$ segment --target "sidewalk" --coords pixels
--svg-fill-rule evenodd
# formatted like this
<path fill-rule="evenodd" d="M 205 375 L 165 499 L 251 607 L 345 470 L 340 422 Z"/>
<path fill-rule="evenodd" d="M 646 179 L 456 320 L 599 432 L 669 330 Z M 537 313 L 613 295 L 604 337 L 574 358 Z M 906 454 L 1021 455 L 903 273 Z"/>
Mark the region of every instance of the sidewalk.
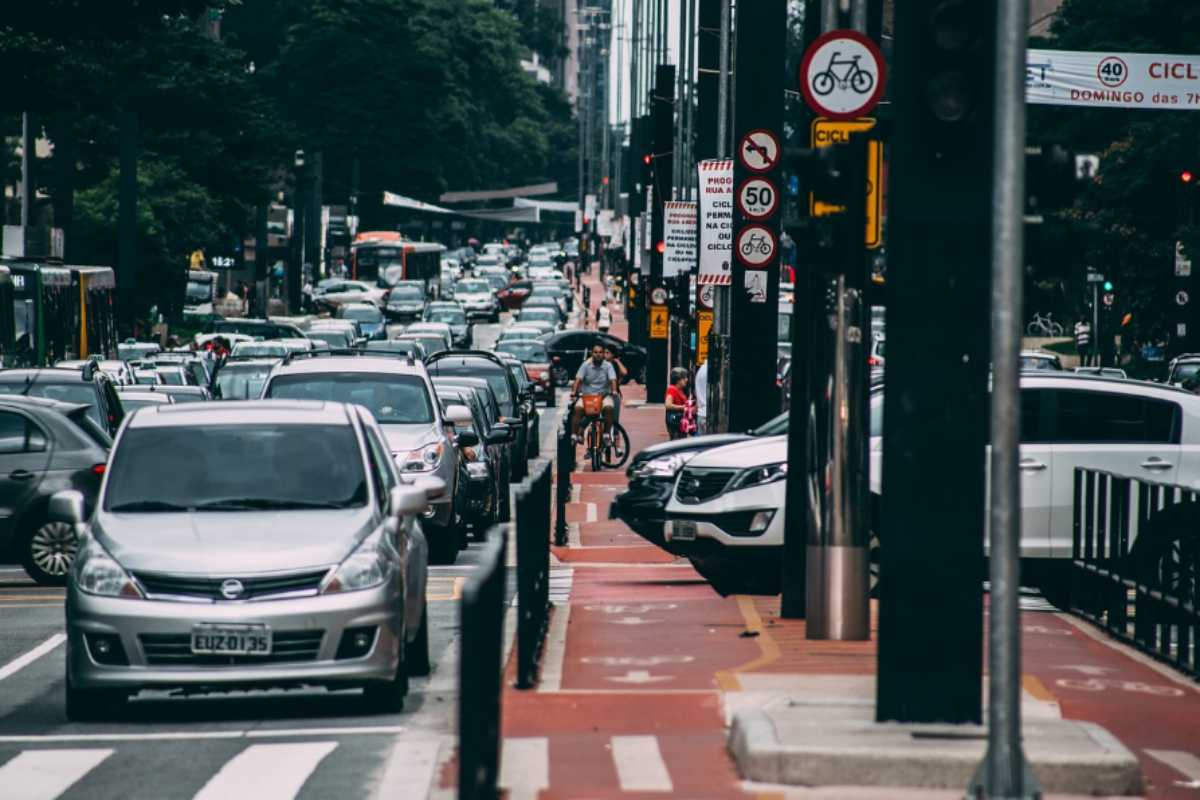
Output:
<path fill-rule="evenodd" d="M 872 798 L 960 798 L 967 785 L 947 790 L 855 786 L 855 774 L 836 773 L 841 785 L 806 787 L 751 783 L 742 779 L 730 747 L 730 723 L 739 712 L 847 697 L 869 717 L 873 710 L 876 661 L 875 642 L 808 641 L 803 621 L 780 620 L 778 597 L 719 597 L 685 560 L 677 560 L 606 516 L 610 501 L 627 483 L 622 471 L 592 472 L 581 464 L 572 477 L 574 497 L 567 511 L 570 545 L 552 548 L 558 590 L 537 690 L 518 692 L 505 682 L 501 784 L 511 798 L 683 797 L 688 798 Z M 1200 799 L 1200 686 L 1115 643 L 1085 623 L 1053 610 L 1037 597 L 1023 600 L 1024 700 L 1027 733 L 1060 717 L 1099 723 L 1136 755 L 1145 779 L 1146 798 Z M 644 405 L 644 387 L 630 384 L 622 417 L 634 451 L 666 438 L 661 405 Z M 626 321 L 617 314 L 612 333 L 626 339 Z M 591 277 L 593 306 L 600 295 L 598 279 Z M 982 741 L 965 738 L 965 747 L 982 747 Z"/>

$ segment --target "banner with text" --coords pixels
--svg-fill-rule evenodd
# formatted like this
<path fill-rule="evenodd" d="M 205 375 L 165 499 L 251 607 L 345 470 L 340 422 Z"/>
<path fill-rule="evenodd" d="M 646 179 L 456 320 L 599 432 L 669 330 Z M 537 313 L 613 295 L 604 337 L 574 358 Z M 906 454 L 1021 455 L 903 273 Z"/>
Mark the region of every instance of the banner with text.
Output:
<path fill-rule="evenodd" d="M 699 284 L 731 285 L 731 273 L 733 184 L 733 161 L 727 160 L 703 160 L 697 165 L 700 195 L 699 238 Z"/>
<path fill-rule="evenodd" d="M 1031 49 L 1027 51 L 1026 98 L 1028 103 L 1095 107 L 1200 110 L 1200 56 L 1155 54 L 1066 51 Z"/>
<path fill-rule="evenodd" d="M 696 264 L 696 242 L 697 204 L 693 202 L 665 202 L 664 207 L 664 239 L 665 247 L 663 265 L 663 277 L 667 278 L 692 272 Z"/>

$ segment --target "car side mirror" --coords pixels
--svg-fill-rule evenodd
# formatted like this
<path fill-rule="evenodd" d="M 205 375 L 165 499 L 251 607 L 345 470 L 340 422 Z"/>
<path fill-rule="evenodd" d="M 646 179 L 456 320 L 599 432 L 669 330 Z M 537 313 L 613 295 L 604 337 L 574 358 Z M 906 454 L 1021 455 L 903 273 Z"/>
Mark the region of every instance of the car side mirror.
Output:
<path fill-rule="evenodd" d="M 95 362 L 89 360 L 83 365 L 81 373 L 83 382 L 92 382 L 96 372 L 96 366 Z"/>
<path fill-rule="evenodd" d="M 426 504 L 443 496 L 446 490 L 446 483 L 442 479 L 431 476 L 419 476 L 414 482 L 415 487 L 424 491 L 426 500 Z"/>
<path fill-rule="evenodd" d="M 63 490 L 52 495 L 48 504 L 48 518 L 54 522 L 60 522 L 75 526 L 81 525 L 84 521 L 85 507 L 84 495 L 76 490 Z"/>
<path fill-rule="evenodd" d="M 419 488 L 407 486 L 396 486 L 391 490 L 389 500 L 391 512 L 399 516 L 412 516 L 422 513 L 427 505 L 425 492 Z"/>
<path fill-rule="evenodd" d="M 510 442 L 515 438 L 515 434 L 512 428 L 505 424 L 500 423 L 493 426 L 485 438 L 485 441 L 490 444 L 498 444 Z"/>
<path fill-rule="evenodd" d="M 464 431 L 455 436 L 455 442 L 458 447 L 474 447 L 478 445 L 480 440 L 477 434 L 472 431 Z"/>

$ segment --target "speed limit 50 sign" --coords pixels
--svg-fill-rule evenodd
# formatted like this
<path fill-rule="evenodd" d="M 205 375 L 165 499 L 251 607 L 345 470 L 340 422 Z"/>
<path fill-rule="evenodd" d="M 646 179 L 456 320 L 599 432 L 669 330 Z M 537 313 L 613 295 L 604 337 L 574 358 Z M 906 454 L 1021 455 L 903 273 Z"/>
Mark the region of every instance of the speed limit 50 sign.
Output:
<path fill-rule="evenodd" d="M 743 216 L 752 220 L 763 220 L 773 215 L 778 207 L 779 194 L 772 181 L 764 177 L 752 177 L 743 181 L 737 190 L 736 197 L 739 209 Z"/>

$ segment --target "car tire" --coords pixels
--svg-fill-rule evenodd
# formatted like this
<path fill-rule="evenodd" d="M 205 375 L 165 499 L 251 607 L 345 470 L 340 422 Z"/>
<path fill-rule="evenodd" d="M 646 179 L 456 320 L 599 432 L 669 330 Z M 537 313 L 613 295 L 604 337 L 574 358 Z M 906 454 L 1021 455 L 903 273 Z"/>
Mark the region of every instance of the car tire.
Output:
<path fill-rule="evenodd" d="M 78 539 L 72 525 L 67 523 L 40 519 L 30 525 L 21 541 L 20 553 L 22 566 L 34 581 L 43 585 L 64 585 L 78 550 Z"/>
<path fill-rule="evenodd" d="M 369 683 L 363 686 L 362 702 L 365 712 L 372 714 L 396 713 L 402 711 L 409 687 L 409 677 L 406 654 L 402 635 L 400 656 L 395 674 L 390 680 Z"/>
<path fill-rule="evenodd" d="M 119 690 L 86 690 L 73 687 L 68 674 L 66 682 L 65 697 L 65 712 L 68 720 L 74 722 L 101 722 L 114 720 L 119 718 L 124 707 L 127 695 Z"/>
<path fill-rule="evenodd" d="M 406 651 L 405 656 L 405 665 L 409 676 L 428 676 L 432 670 L 429 648 L 428 615 L 428 606 L 426 605 L 422 610 L 419 628 L 415 638 Z"/>
<path fill-rule="evenodd" d="M 430 525 L 426 526 L 430 563 L 441 565 L 449 565 L 454 563 L 458 555 L 460 539 L 457 531 L 449 528 L 442 528 Z"/>

